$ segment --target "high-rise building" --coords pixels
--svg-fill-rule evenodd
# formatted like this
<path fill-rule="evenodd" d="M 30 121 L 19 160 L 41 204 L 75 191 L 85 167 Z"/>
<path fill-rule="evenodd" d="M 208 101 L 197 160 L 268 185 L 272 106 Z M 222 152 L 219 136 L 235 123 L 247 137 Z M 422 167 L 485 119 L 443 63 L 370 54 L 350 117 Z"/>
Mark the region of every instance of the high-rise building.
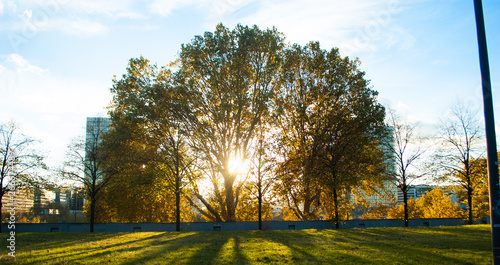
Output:
<path fill-rule="evenodd" d="M 100 140 L 101 135 L 106 132 L 110 130 L 111 119 L 106 117 L 87 117 L 86 128 L 86 140 L 85 138 L 86 147 L 93 145 L 95 140 L 98 142 L 94 144 L 97 144 Z"/>
<path fill-rule="evenodd" d="M 110 130 L 111 119 L 103 117 L 87 117 L 86 129 L 85 148 L 85 160 L 87 164 L 85 166 L 85 174 L 88 174 L 88 170 L 94 166 L 91 165 L 97 161 L 95 161 L 99 144 L 101 143 L 103 134 Z"/>
<path fill-rule="evenodd" d="M 375 192 L 371 195 L 363 194 L 364 199 L 367 204 L 372 207 L 376 207 L 379 205 L 389 205 L 393 204 L 396 200 L 398 195 L 398 190 L 396 182 L 393 178 L 389 180 L 385 180 L 382 184 L 382 187 L 374 187 Z M 386 134 L 384 134 L 384 138 L 381 138 L 379 147 L 385 154 L 384 158 L 382 161 L 386 167 L 386 174 L 393 176 L 396 171 L 396 162 L 392 153 L 391 154 L 394 144 L 394 134 L 392 126 L 385 126 Z"/>

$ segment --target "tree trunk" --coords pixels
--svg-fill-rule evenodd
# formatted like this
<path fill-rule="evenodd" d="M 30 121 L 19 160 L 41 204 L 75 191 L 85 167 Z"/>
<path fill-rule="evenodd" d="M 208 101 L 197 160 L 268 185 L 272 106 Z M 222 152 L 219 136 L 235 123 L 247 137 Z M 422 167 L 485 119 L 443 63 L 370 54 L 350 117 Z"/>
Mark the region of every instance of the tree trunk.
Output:
<path fill-rule="evenodd" d="M 473 217 L 472 200 L 472 187 L 471 189 L 470 186 L 467 188 L 467 192 L 468 208 L 468 224 L 471 225 L 473 224 Z"/>
<path fill-rule="evenodd" d="M 225 178 L 225 183 L 226 207 L 227 211 L 225 221 L 228 222 L 234 222 L 236 221 L 235 214 L 235 200 L 233 192 L 233 186 L 235 175 L 231 174 L 230 173 L 229 178 Z"/>
<path fill-rule="evenodd" d="M 1 226 L 2 221 L 1 220 L 3 220 L 3 215 L 1 210 L 3 205 L 2 203 L 3 195 L 5 193 L 1 193 L 0 195 L 0 234 L 2 231 L 2 224 Z M 2 188 L 1 186 L 0 188 Z"/>
<path fill-rule="evenodd" d="M 313 215 L 311 211 L 311 205 L 313 202 L 313 200 L 311 198 L 311 194 L 310 179 L 308 174 L 305 174 L 305 187 L 304 194 L 305 196 L 303 204 L 304 204 L 303 209 L 303 220 L 310 220 L 314 219 L 312 217 Z"/>
<path fill-rule="evenodd" d="M 177 149 L 176 158 L 176 167 L 175 186 L 176 206 L 176 231 L 180 232 L 181 231 L 180 222 L 180 196 L 181 182 L 179 169 L 180 165 L 179 156 L 179 152 Z"/>
<path fill-rule="evenodd" d="M 337 189 L 335 188 L 333 189 L 334 209 L 334 213 L 335 225 L 336 229 L 339 229 L 339 217 L 338 202 L 338 198 Z"/>
<path fill-rule="evenodd" d="M 176 198 L 176 231 L 181 231 L 180 222 L 180 181 L 177 177 L 176 182 L 175 192 Z"/>
<path fill-rule="evenodd" d="M 305 197 L 304 201 L 303 216 L 304 218 L 302 219 L 309 221 L 307 220 L 311 220 L 311 213 L 310 205 L 311 207 L 310 193 L 308 188 L 305 193 L 306 196 Z"/>
<path fill-rule="evenodd" d="M 258 188 L 258 229 L 261 230 L 262 230 L 262 190 L 260 181 L 259 179 Z"/>
<path fill-rule="evenodd" d="M 404 213 L 404 226 L 407 227 L 409 226 L 409 219 L 408 204 L 408 200 L 407 193 L 408 191 L 406 187 L 404 187 L 402 193 L 403 191 L 403 195 Z"/>
<path fill-rule="evenodd" d="M 95 210 L 95 205 L 96 201 L 95 198 L 92 198 L 91 201 L 91 207 L 90 211 L 91 209 L 90 224 L 90 232 L 94 232 L 94 226 Z"/>

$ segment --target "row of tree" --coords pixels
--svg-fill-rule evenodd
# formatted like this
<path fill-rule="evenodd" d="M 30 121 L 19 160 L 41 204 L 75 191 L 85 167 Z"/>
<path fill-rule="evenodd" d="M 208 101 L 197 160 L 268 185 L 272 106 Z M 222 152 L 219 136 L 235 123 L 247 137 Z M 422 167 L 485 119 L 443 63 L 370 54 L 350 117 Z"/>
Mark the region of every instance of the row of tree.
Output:
<path fill-rule="evenodd" d="M 285 45 L 283 36 L 274 29 L 262 30 L 256 27 L 237 26 L 233 31 L 219 24 L 215 32 L 195 37 L 191 43 L 183 45 L 174 72 L 167 68 L 158 68 L 145 58 L 131 59 L 125 76 L 115 82 L 112 90 L 114 97 L 110 112 L 113 129 L 103 138 L 102 151 L 110 154 L 109 167 L 114 167 L 113 184 L 108 187 L 109 196 L 120 196 L 119 204 L 133 205 L 139 209 L 146 207 L 161 220 L 169 214 L 152 210 L 160 208 L 144 203 L 151 203 L 151 195 L 160 204 L 175 196 L 176 221 L 180 222 L 181 196 L 206 219 L 216 221 L 237 221 L 238 213 L 244 211 L 240 204 L 248 200 L 245 196 L 256 195 L 260 214 L 266 193 L 272 190 L 271 197 L 279 200 L 288 210 L 287 214 L 303 220 L 330 218 L 339 224 L 341 200 L 353 189 L 362 186 L 371 187 L 381 182 L 387 167 L 380 145 L 387 132 L 384 122 L 385 110 L 376 100 L 377 93 L 370 88 L 358 66 L 358 62 L 341 57 L 337 48 L 327 51 L 320 48 L 319 43 L 312 42 L 305 46 Z M 111 216 L 116 218 L 123 207 L 105 203 Z M 247 169 L 234 170 L 231 165 L 247 163 Z M 139 215 L 133 221 L 148 217 Z"/>
<path fill-rule="evenodd" d="M 238 25 L 233 31 L 219 24 L 215 31 L 196 36 L 190 43 L 182 45 L 178 60 L 166 67 L 159 68 L 142 57 L 130 60 L 126 74 L 115 80 L 112 88 L 113 100 L 110 106 L 111 128 L 108 133 L 101 130 L 102 126 L 87 129 L 87 141 L 77 143 L 70 148 L 70 157 L 62 170 L 63 175 L 83 183 L 88 196 L 91 230 L 94 222 L 149 222 L 176 221 L 178 231 L 182 220 L 239 221 L 258 215 L 260 229 L 262 218 L 269 218 L 273 207 L 281 207 L 283 218 L 304 220 L 331 219 L 338 225 L 349 210 L 353 194 L 370 195 L 383 190 L 387 183 L 396 183 L 404 195 L 404 221 L 409 220 L 407 194 L 412 181 L 426 175 L 410 170 L 425 150 L 413 147 L 415 127 L 400 122 L 392 112 L 386 118 L 386 110 L 377 100 L 377 92 L 372 89 L 359 68 L 359 61 L 340 56 L 338 49 L 323 50 L 316 41 L 304 46 L 284 43 L 284 36 L 275 29 L 262 30 L 258 28 Z M 473 140 L 466 135 L 468 147 L 463 151 L 459 124 L 447 126 L 447 140 L 461 152 L 466 152 L 465 159 L 446 163 L 445 176 L 460 180 L 469 197 L 469 209 L 472 209 L 475 175 L 472 156 Z M 449 161 L 457 157 L 443 156 L 441 161 Z M 474 131 L 474 137 L 479 136 L 479 131 Z M 462 127 L 469 133 L 472 128 Z"/>

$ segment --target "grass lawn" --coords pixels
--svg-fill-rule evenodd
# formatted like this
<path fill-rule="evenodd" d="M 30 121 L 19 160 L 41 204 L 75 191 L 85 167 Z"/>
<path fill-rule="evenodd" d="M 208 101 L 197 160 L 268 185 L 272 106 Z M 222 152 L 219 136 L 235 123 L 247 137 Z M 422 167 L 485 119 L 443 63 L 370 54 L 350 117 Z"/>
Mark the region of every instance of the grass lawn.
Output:
<path fill-rule="evenodd" d="M 2 233 L 0 237 L 2 242 L 0 264 L 225 264 L 403 264 L 492 264 L 490 225 L 476 225 L 474 226 L 405 228 L 378 228 L 335 230 L 258 231 L 218 232 L 181 232 L 103 233 L 26 233 L 16 234 L 16 262 L 7 255 L 7 233 Z"/>

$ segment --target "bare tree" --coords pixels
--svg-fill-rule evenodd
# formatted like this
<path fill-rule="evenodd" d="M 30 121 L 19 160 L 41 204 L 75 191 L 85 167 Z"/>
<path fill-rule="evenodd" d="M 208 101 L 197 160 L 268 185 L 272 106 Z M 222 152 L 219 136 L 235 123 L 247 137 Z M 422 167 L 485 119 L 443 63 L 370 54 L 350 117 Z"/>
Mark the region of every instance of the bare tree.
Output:
<path fill-rule="evenodd" d="M 87 197 L 90 201 L 90 232 L 94 232 L 95 209 L 96 203 L 102 191 L 109 182 L 113 174 L 115 173 L 113 167 L 106 166 L 109 155 L 100 145 L 102 138 L 110 123 L 106 124 L 107 120 L 97 118 L 94 123 L 87 123 L 86 136 L 85 142 L 82 138 L 76 140 L 68 146 L 68 158 L 63 167 L 62 174 L 68 179 L 80 182 L 83 186 Z"/>
<path fill-rule="evenodd" d="M 256 196 L 258 201 L 258 229 L 262 231 L 262 206 L 265 194 L 268 192 L 274 182 L 274 177 L 270 176 L 274 169 L 273 166 L 275 165 L 276 159 L 273 155 L 269 155 L 270 151 L 269 153 L 271 143 L 266 138 L 264 134 L 264 128 L 260 127 L 259 133 L 255 149 L 254 157 L 251 164 L 252 172 L 256 178 L 252 183 L 257 190 Z"/>
<path fill-rule="evenodd" d="M 37 177 L 35 173 L 37 169 L 45 168 L 42 156 L 32 149 L 33 145 L 38 142 L 20 133 L 16 124 L 12 121 L 0 125 L 0 157 L 1 161 L 0 182 L 0 210 L 2 207 L 2 199 L 5 194 L 15 197 L 15 188 L 21 184 L 27 184 L 36 182 Z M 0 221 L 2 216 L 0 212 Z"/>
<path fill-rule="evenodd" d="M 474 164 L 480 161 L 473 158 L 474 153 L 479 157 L 478 146 L 482 137 L 482 130 L 478 123 L 477 112 L 465 107 L 462 101 L 457 101 L 451 108 L 451 116 L 447 119 L 441 121 L 442 140 L 445 146 L 452 150 L 440 155 L 441 166 L 450 173 L 449 176 L 452 176 L 452 181 L 456 183 L 465 190 L 467 195 L 468 215 L 468 223 L 473 224 L 473 195 L 476 181 L 475 178 L 479 176 L 473 172 Z"/>
<path fill-rule="evenodd" d="M 386 138 L 384 141 L 384 145 L 389 154 L 395 162 L 395 169 L 391 175 L 392 179 L 396 183 L 398 188 L 403 193 L 404 217 L 405 227 L 408 227 L 408 191 L 410 188 L 412 182 L 425 176 L 425 173 L 417 173 L 410 168 L 415 167 L 415 162 L 421 157 L 425 150 L 419 143 L 420 141 L 419 136 L 416 135 L 416 129 L 419 124 L 411 124 L 401 121 L 400 119 L 394 110 L 388 109 L 388 120 L 387 125 L 390 130 L 392 130 L 392 137 Z"/>

